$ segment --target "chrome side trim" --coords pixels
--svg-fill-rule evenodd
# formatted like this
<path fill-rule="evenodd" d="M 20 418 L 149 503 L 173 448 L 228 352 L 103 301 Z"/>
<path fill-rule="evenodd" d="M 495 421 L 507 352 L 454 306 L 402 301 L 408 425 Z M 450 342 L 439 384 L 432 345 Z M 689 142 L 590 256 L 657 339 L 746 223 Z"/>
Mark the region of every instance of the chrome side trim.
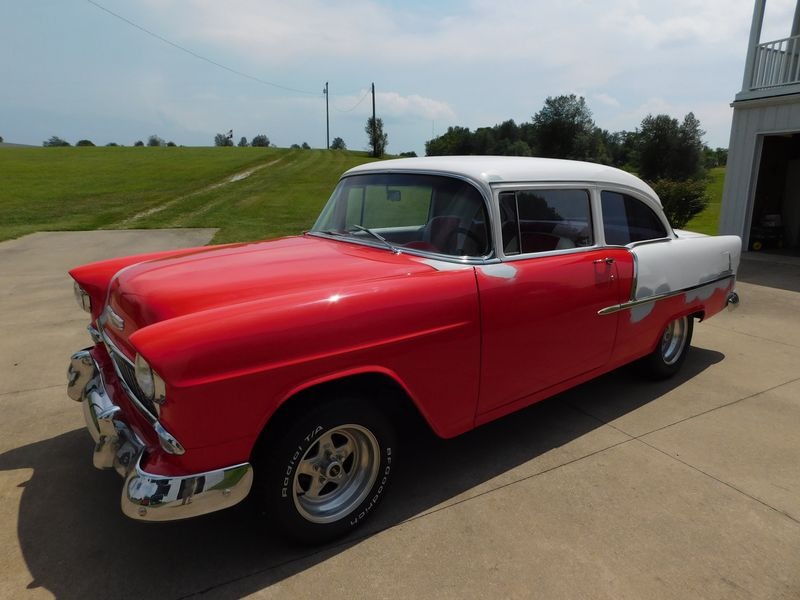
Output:
<path fill-rule="evenodd" d="M 128 475 L 123 486 L 121 501 L 122 512 L 130 518 L 145 521 L 168 521 L 188 518 L 212 512 L 233 506 L 245 498 L 249 492 L 253 481 L 253 468 L 248 462 L 212 471 L 184 476 L 167 476 L 150 474 L 142 469 L 139 460 L 135 466 Z"/>
<path fill-rule="evenodd" d="M 637 306 L 661 300 L 689 292 L 730 279 L 735 277 L 734 273 L 730 273 L 719 277 L 696 285 L 665 293 L 655 295 L 642 299 L 629 301 L 622 304 L 613 305 L 602 309 L 597 312 L 598 315 L 606 315 L 611 314 Z"/>

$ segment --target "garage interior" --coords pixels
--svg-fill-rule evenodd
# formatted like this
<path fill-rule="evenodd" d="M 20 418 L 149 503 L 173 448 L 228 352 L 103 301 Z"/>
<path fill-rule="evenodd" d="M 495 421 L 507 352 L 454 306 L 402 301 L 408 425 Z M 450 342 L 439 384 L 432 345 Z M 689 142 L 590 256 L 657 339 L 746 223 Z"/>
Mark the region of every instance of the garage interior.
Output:
<path fill-rule="evenodd" d="M 753 251 L 776 252 L 783 254 L 800 255 L 800 132 L 764 136 L 753 208 L 749 240 L 749 249 Z"/>

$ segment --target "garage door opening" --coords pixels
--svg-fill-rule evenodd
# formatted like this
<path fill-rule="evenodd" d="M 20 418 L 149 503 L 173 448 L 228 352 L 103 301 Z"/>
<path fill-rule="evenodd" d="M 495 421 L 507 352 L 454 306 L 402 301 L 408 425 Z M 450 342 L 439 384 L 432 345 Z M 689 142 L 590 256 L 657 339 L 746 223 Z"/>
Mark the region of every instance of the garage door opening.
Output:
<path fill-rule="evenodd" d="M 753 209 L 749 239 L 749 249 L 755 251 L 777 252 L 787 254 L 800 255 L 800 133 L 764 136 Z"/>

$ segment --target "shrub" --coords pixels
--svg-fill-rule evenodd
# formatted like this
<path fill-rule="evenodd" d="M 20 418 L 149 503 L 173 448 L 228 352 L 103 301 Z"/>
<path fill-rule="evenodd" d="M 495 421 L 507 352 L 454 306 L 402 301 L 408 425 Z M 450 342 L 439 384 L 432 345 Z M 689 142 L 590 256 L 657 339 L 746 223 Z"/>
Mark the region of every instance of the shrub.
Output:
<path fill-rule="evenodd" d="M 49 139 L 43 142 L 43 147 L 63 147 L 70 146 L 69 142 L 66 141 L 57 136 L 51 136 Z"/>
<path fill-rule="evenodd" d="M 247 147 L 248 145 L 248 143 L 246 137 L 242 136 L 238 144 L 239 147 Z"/>
<path fill-rule="evenodd" d="M 255 136 L 254 136 L 251 142 L 251 146 L 256 147 L 270 147 L 270 140 L 266 135 L 260 134 Z"/>
<path fill-rule="evenodd" d="M 660 197 L 666 215 L 672 226 L 676 228 L 682 228 L 697 214 L 703 211 L 710 201 L 706 193 L 704 180 L 679 180 L 659 179 L 651 184 L 653 188 Z"/>
<path fill-rule="evenodd" d="M 134 144 L 135 147 L 140 147 L 144 146 L 144 144 L 141 140 L 137 140 Z"/>
<path fill-rule="evenodd" d="M 220 133 L 215 134 L 214 142 L 215 146 L 220 147 L 234 146 L 233 145 L 232 133 L 226 134 Z"/>
<path fill-rule="evenodd" d="M 80 139 L 76 144 L 77 147 L 94 147 L 95 145 L 91 140 L 85 139 Z"/>
<path fill-rule="evenodd" d="M 311 149 L 310 145 L 306 142 L 303 142 L 301 146 L 301 148 L 306 150 Z"/>
<path fill-rule="evenodd" d="M 155 134 L 154 134 L 148 137 L 147 146 L 152 147 L 160 147 L 165 145 L 164 140 Z"/>
<path fill-rule="evenodd" d="M 346 150 L 346 145 L 344 141 L 341 137 L 335 137 L 331 143 L 330 149 L 335 150 Z"/>
<path fill-rule="evenodd" d="M 399 157 L 416 157 L 418 156 L 416 152 L 414 151 L 408 151 L 404 152 L 400 152 Z"/>
<path fill-rule="evenodd" d="M 176 147 L 176 143 L 175 145 L 174 141 L 170 141 L 165 145 L 168 147 Z"/>

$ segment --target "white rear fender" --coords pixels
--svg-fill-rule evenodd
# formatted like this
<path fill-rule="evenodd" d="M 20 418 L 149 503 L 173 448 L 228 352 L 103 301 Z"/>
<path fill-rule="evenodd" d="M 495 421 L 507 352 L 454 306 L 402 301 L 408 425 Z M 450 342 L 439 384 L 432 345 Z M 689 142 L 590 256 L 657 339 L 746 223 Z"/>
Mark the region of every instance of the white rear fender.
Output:
<path fill-rule="evenodd" d="M 673 239 L 633 246 L 631 250 L 635 259 L 636 270 L 632 300 L 640 300 L 655 296 L 696 289 L 704 284 L 714 282 L 735 275 L 739 264 L 741 253 L 741 239 L 737 236 L 684 236 Z"/>

